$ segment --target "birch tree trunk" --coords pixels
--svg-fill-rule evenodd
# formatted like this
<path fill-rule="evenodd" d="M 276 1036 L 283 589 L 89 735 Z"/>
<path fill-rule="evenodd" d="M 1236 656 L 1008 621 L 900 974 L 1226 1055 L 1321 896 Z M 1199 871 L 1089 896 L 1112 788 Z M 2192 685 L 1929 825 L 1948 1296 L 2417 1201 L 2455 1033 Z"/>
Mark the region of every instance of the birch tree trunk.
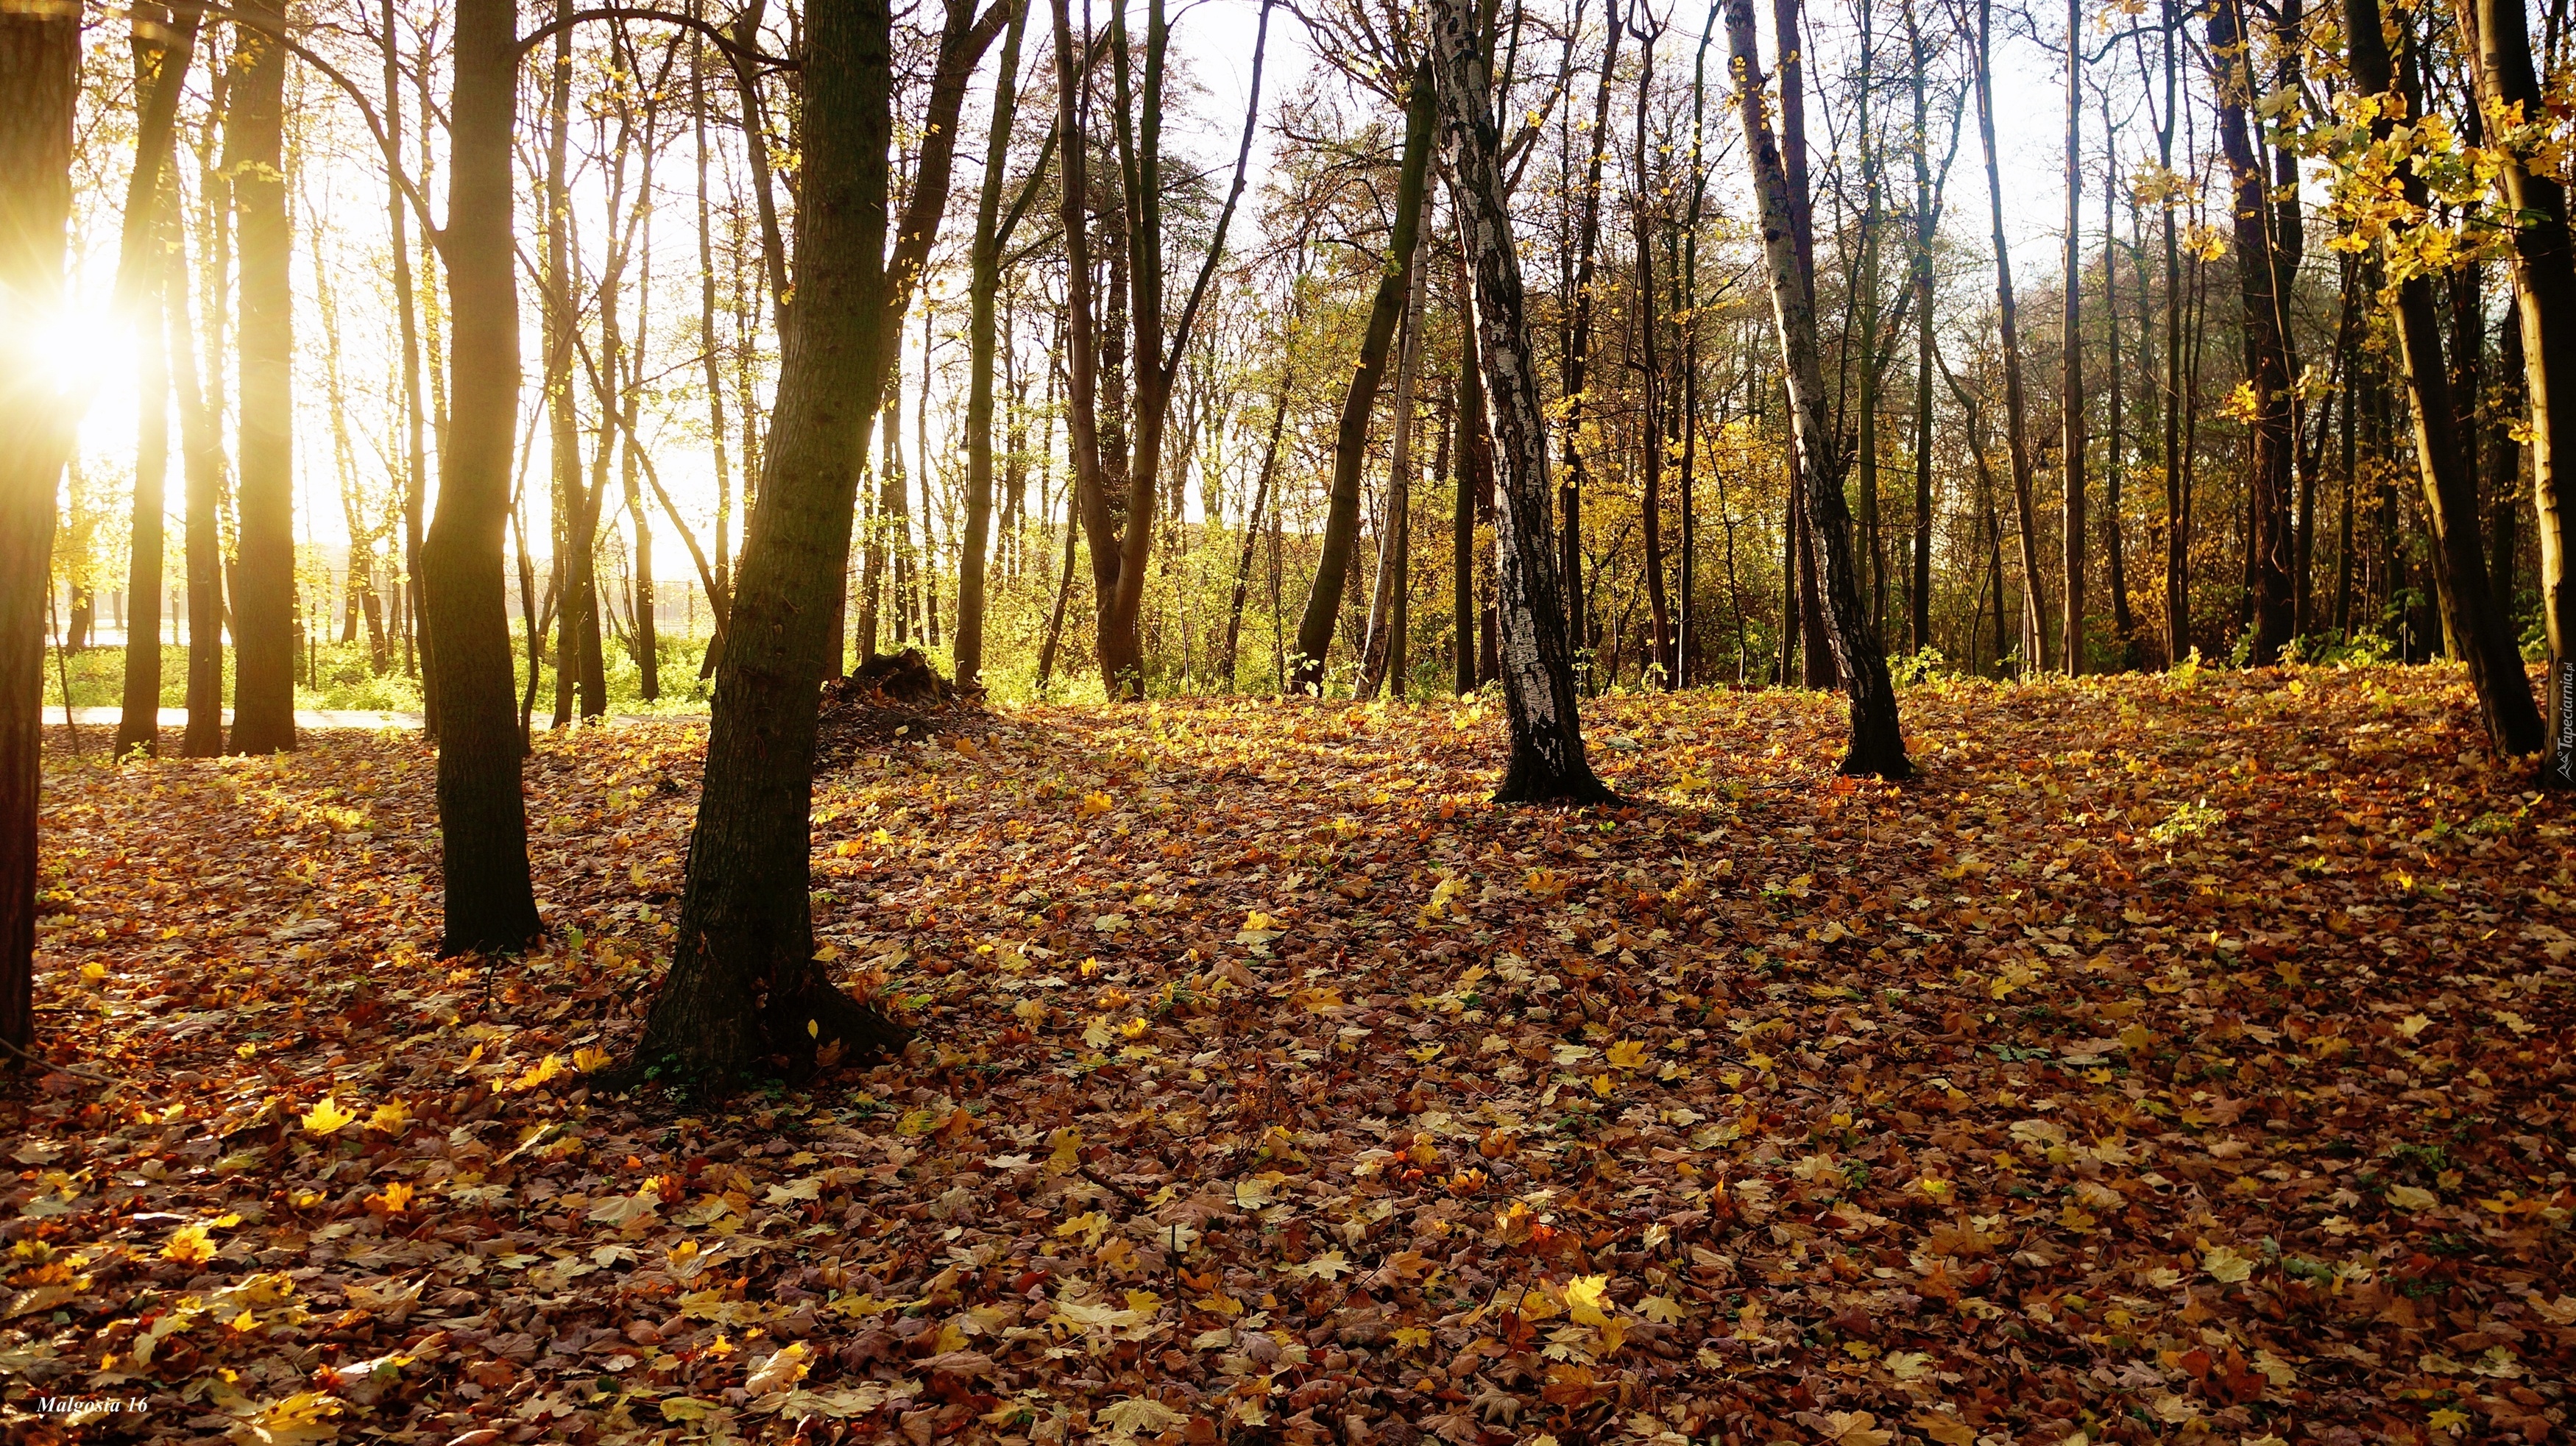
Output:
<path fill-rule="evenodd" d="M 1498 601 L 1499 661 L 1509 722 L 1510 755 L 1495 797 L 1498 802 L 1610 803 L 1616 798 L 1590 770 L 1584 752 L 1562 592 L 1552 542 L 1546 434 L 1518 257 L 1512 232 L 1487 66 L 1480 46 L 1474 0 L 1432 0 L 1430 50 L 1451 196 L 1472 273 L 1471 306 L 1489 398 L 1498 470 Z"/>
<path fill-rule="evenodd" d="M 1806 480 L 1805 504 L 1821 568 L 1832 645 L 1851 700 L 1849 744 L 1840 772 L 1899 780 L 1910 775 L 1893 689 L 1882 646 L 1860 593 L 1852 551 L 1852 525 L 1827 420 L 1821 358 L 1814 311 L 1798 260 L 1791 184 L 1765 112 L 1751 0 L 1726 0 L 1726 22 L 1748 158 L 1759 209 L 1773 310 L 1790 399 L 1794 438 Z"/>

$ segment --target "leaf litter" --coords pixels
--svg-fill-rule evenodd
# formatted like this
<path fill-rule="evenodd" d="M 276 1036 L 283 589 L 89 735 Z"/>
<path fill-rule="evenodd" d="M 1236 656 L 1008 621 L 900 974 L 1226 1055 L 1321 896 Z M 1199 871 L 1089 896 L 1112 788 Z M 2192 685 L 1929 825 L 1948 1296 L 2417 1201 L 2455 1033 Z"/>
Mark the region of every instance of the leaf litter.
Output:
<path fill-rule="evenodd" d="M 817 784 L 813 889 L 823 950 L 843 979 L 921 1032 L 906 1060 L 707 1104 L 596 1095 L 584 1081 L 628 1047 L 666 956 L 703 732 L 629 723 L 539 740 L 529 796 L 548 944 L 500 965 L 436 960 L 433 758 L 413 737 L 322 733 L 290 757 L 52 770 L 38 995 L 50 1068 L 0 1098 L 12 1183 L 0 1206 L 0 1429 L 17 1439 L 458 1442 L 814 1439 L 1501 1446 L 1504 1442 L 2010 1443 L 2554 1440 L 2576 1359 L 2569 1225 L 2570 809 L 2478 757 L 2463 688 L 2440 671 L 2375 669 L 1919 687 L 1905 699 L 1923 780 L 1902 790 L 1835 778 L 1840 706 L 1782 693 L 1606 698 L 1588 720 L 1624 809 L 1565 814 L 1488 806 L 1501 740 L 1491 702 L 1380 708 L 1233 702 L 997 709 L 977 734 L 881 741 Z"/>

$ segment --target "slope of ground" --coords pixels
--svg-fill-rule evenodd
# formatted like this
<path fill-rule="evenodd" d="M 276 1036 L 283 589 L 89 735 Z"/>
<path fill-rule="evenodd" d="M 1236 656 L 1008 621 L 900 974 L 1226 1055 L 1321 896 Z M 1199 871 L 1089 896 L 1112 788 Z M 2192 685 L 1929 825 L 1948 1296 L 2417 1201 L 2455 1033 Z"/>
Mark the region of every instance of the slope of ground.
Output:
<path fill-rule="evenodd" d="M 414 736 L 325 734 L 297 757 L 50 772 L 42 1070 L 0 1096 L 0 1143 L 16 1173 L 0 1203 L 0 1433 L 21 1439 L 500 1442 L 742 1438 L 1335 1443 L 2003 1443 L 2558 1440 L 2576 1353 L 2569 1168 L 2571 807 L 2479 759 L 2454 674 L 2375 669 L 1912 689 L 1904 700 L 1922 781 L 1901 789 L 1836 779 L 1837 701 L 1788 693 L 1605 700 L 1587 721 L 1607 778 L 1634 807 L 1575 815 L 1487 807 L 1500 732 L 1492 704 L 1379 709 L 1241 702 L 1005 711 L 981 738 L 893 741 L 817 785 L 816 916 L 838 968 L 921 1031 L 901 1063 L 704 1106 L 595 1096 L 583 1080 L 631 1040 L 666 943 L 703 730 L 632 723 L 539 742 L 530 795 L 550 947 L 493 969 L 435 961 L 430 757 Z"/>

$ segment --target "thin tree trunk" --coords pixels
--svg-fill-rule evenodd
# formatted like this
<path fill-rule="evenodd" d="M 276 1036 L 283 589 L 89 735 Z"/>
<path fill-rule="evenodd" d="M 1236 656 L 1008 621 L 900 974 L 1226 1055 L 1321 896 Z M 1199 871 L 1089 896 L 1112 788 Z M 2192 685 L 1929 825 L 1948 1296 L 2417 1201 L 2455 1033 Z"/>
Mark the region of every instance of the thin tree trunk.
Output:
<path fill-rule="evenodd" d="M 2126 569 L 2123 494 L 2129 458 L 2126 443 L 2121 319 L 2117 291 L 2118 247 L 2115 237 L 2114 195 L 2121 188 L 2117 167 L 2117 138 L 2109 119 L 2109 99 L 2103 97 L 2106 168 L 2103 201 L 2104 322 L 2108 333 L 2108 445 L 2104 475 L 2104 540 L 2112 598 L 2113 630 L 2116 641 L 2116 667 L 2124 672 L 2137 666 L 2135 627 Z"/>
<path fill-rule="evenodd" d="M 1849 747 L 1840 769 L 1843 774 L 1901 778 L 1910 774 L 1884 651 L 1861 598 L 1852 553 L 1852 526 L 1826 417 L 1821 355 L 1806 274 L 1799 267 L 1795 237 L 1797 208 L 1791 181 L 1765 112 L 1751 0 L 1726 0 L 1726 20 L 1748 156 L 1761 221 L 1773 308 L 1790 401 L 1793 432 L 1807 482 L 1805 504 L 1820 551 L 1835 660 L 1847 683 L 1851 703 Z M 1791 125 L 1794 111 L 1783 105 L 1783 127 Z"/>
<path fill-rule="evenodd" d="M 961 686 L 980 686 L 984 661 L 987 553 L 993 500 L 993 425 L 996 334 L 995 303 L 1000 286 L 1001 194 L 1007 166 L 1020 51 L 1030 0 L 1011 0 L 1011 17 L 997 71 L 970 269 L 969 394 L 965 424 L 968 459 L 954 654 L 956 679 Z"/>
<path fill-rule="evenodd" d="M 220 421 L 204 391 L 197 360 L 197 334 L 189 303 L 191 276 L 184 245 L 174 244 L 168 253 L 165 297 L 167 349 L 180 419 L 185 495 L 183 539 L 188 647 L 185 705 L 188 714 L 181 742 L 182 757 L 213 757 L 223 752 L 223 587 L 220 512 L 225 483 Z"/>
<path fill-rule="evenodd" d="M 514 190 L 511 147 L 517 61 L 514 5 L 508 0 L 457 0 L 448 229 L 440 246 L 447 263 L 454 388 L 436 512 L 423 546 L 429 673 L 441 705 L 438 793 L 446 909 L 442 953 L 512 950 L 533 939 L 540 927 L 529 876 L 521 772 L 521 740 L 515 720 L 502 547 L 509 514 L 511 456 L 520 371 L 512 234 Z"/>
<path fill-rule="evenodd" d="M 1583 490 L 1589 475 L 1579 446 L 1587 388 L 1602 172 L 1616 59 L 1625 27 L 1617 10 L 1618 0 L 1602 0 L 1606 39 L 1594 114 L 1588 134 L 1588 160 L 1578 206 L 1577 260 L 1571 279 L 1570 305 L 1572 316 L 1562 361 L 1561 420 L 1562 475 L 1560 479 L 1560 567 L 1571 653 L 1579 666 L 1591 642 L 1586 625 L 1581 530 Z"/>
<path fill-rule="evenodd" d="M 2063 254 L 2061 353 L 2064 602 L 2059 649 L 2068 676 L 2085 672 L 2084 610 L 2087 557 L 2086 428 L 2081 325 L 2081 120 L 2083 65 L 2081 0 L 2067 0 L 2068 19 L 2064 170 L 2066 221 Z"/>
<path fill-rule="evenodd" d="M 2045 671 L 2050 665 L 2045 619 L 2048 612 L 2039 560 L 2038 524 L 2034 501 L 2033 462 L 2027 428 L 2016 301 L 2006 234 L 1996 133 L 1992 56 L 1992 0 L 1979 0 L 1974 71 L 1975 97 L 1990 200 L 1990 241 L 1994 254 L 2002 362 L 2005 374 L 2007 442 L 2010 457 L 2023 580 L 2023 669 Z"/>
<path fill-rule="evenodd" d="M 1334 451 L 1334 465 L 1316 571 L 1297 633 L 1292 686 L 1295 691 L 1321 696 L 1326 660 L 1338 622 L 1359 528 L 1361 474 L 1366 458 L 1369 421 L 1384 372 L 1387 354 L 1405 310 L 1411 270 L 1419 260 L 1418 233 L 1424 205 L 1436 108 L 1433 88 L 1417 76 L 1408 92 L 1406 127 L 1388 258 L 1381 270 L 1357 360 L 1341 410 Z"/>
<path fill-rule="evenodd" d="M 1911 265 L 1917 339 L 1915 402 L 1915 476 L 1910 601 L 1910 644 L 1918 652 L 1931 646 L 1930 602 L 1933 531 L 1933 371 L 1934 283 L 1933 262 L 1936 222 L 1928 146 L 1929 113 L 1926 80 L 1929 58 L 1914 0 L 1908 0 L 1905 11 L 1910 55 L 1909 79 L 1913 106 L 1912 142 L 1915 188 L 1915 234 Z"/>
<path fill-rule="evenodd" d="M 1409 534 L 1412 436 L 1424 314 L 1428 253 L 1427 229 L 1417 225 L 1414 254 L 1405 268 L 1410 278 L 1394 396 L 1389 479 L 1379 531 L 1379 555 L 1360 677 L 1354 692 L 1361 698 L 1375 699 L 1390 668 L 1400 666 L 1402 649 L 1393 636 L 1402 619 L 1407 577 L 1405 553 Z M 1394 685 L 1400 699 L 1405 687 L 1400 676 Z"/>
<path fill-rule="evenodd" d="M 1678 687 L 1673 661 L 1676 652 L 1671 605 L 1665 578 L 1666 559 L 1662 520 L 1662 466 L 1665 448 L 1663 380 L 1656 341 L 1655 287 L 1649 202 L 1647 121 L 1654 69 L 1654 41 L 1660 30 L 1649 30 L 1641 39 L 1641 67 L 1634 134 L 1634 235 L 1640 360 L 1640 431 L 1643 453 L 1641 509 L 1651 636 L 1647 645 L 1662 688 Z M 1641 667 L 1641 678 L 1651 676 Z"/>
<path fill-rule="evenodd" d="M 1510 756 L 1495 799 L 1504 802 L 1608 803 L 1615 797 L 1592 773 L 1584 754 L 1565 606 L 1551 544 L 1547 443 L 1519 261 L 1513 237 L 1489 82 L 1473 0 L 1433 0 L 1429 46 L 1451 194 L 1473 273 L 1472 308 L 1492 412 L 1498 465 L 1498 613 L 1501 669 L 1511 741 Z"/>
<path fill-rule="evenodd" d="M 1273 418 L 1245 528 L 1244 541 L 1230 597 L 1228 623 L 1223 654 L 1223 680 L 1227 692 L 1235 689 L 1241 621 L 1247 602 L 1256 548 L 1263 532 L 1262 519 L 1269 504 L 1284 433 L 1284 425 L 1295 378 L 1292 347 L 1295 318 L 1293 311 L 1279 343 L 1282 357 L 1280 385 L 1274 401 Z"/>

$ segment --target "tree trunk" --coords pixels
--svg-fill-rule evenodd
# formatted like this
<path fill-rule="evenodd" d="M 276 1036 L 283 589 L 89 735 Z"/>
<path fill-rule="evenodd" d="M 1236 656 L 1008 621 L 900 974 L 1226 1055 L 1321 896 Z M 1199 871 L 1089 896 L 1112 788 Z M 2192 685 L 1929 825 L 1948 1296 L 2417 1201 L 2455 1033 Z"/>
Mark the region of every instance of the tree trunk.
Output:
<path fill-rule="evenodd" d="M 185 704 L 188 715 L 181 742 L 182 757 L 213 757 L 223 752 L 223 574 L 219 516 L 224 488 L 224 464 L 220 421 L 204 393 L 189 299 L 191 277 L 184 246 L 175 243 L 168 253 L 165 296 L 167 351 L 180 418 L 185 500 L 183 539 L 188 647 Z"/>
<path fill-rule="evenodd" d="M 890 22 L 884 0 L 811 0 L 805 11 L 803 170 L 795 245 L 795 324 L 786 337 L 765 472 L 744 540 L 728 645 L 718 670 L 713 721 L 672 966 L 654 1005 L 635 1063 L 686 1083 L 720 1088 L 780 1058 L 797 1071 L 821 1059 L 880 1054 L 901 1046 L 904 1031 L 837 991 L 815 957 L 809 887 L 810 813 L 818 689 L 830 659 L 829 608 L 848 556 L 856 472 L 890 352 L 886 244 L 891 75 Z"/>
<path fill-rule="evenodd" d="M 2123 496 L 2128 460 L 2126 443 L 2121 319 L 2117 291 L 2118 246 L 2115 237 L 2114 195 L 2120 188 L 2117 166 L 2117 136 L 2110 124 L 2107 95 L 2103 100 L 2106 167 L 2103 201 L 2104 320 L 2109 336 L 2108 446 L 2104 474 L 2105 527 L 2104 540 L 2111 592 L 2117 669 L 2126 671 L 2137 667 L 2135 628 L 2126 570 Z"/>
<path fill-rule="evenodd" d="M 2467 667 L 2492 746 L 2502 755 L 2538 752 L 2545 737 L 2506 613 L 2490 594 L 2483 554 L 2476 477 L 2460 431 L 2463 408 L 2457 406 L 2443 358 L 2441 319 L 2430 275 L 2408 275 L 2397 287 L 2397 328 L 2401 363 L 2407 375 L 2418 463 L 2433 543 L 2432 555 L 2444 625 Z M 2343 0 L 2353 82 L 2364 95 L 2391 96 L 2396 88 L 2377 0 Z M 2411 168 L 2400 168 L 2399 177 L 2405 202 L 2420 213 L 2429 200 L 2426 184 Z M 2395 127 L 2385 111 L 2371 125 L 2374 140 L 2384 141 Z"/>
<path fill-rule="evenodd" d="M 1992 58 L 1992 0 L 1979 0 L 1974 72 L 1975 97 L 1990 200 L 1990 240 L 1994 253 L 2002 362 L 2005 375 L 2007 441 L 2012 474 L 2023 582 L 2023 669 L 2045 671 L 2049 665 L 2044 582 L 2040 569 L 2037 515 L 2034 502 L 2033 461 L 2028 434 L 2015 292 L 2004 224 L 2004 200 L 2000 180 L 1995 118 Z"/>
<path fill-rule="evenodd" d="M 1409 282 L 1393 407 L 1389 481 L 1380 525 L 1378 565 L 1372 593 L 1370 618 L 1356 696 L 1374 699 L 1391 668 L 1401 670 L 1403 649 L 1394 635 L 1403 622 L 1412 473 L 1412 436 L 1424 317 L 1428 240 L 1417 222 L 1414 254 L 1406 266 Z M 1393 689 L 1401 699 L 1405 685 L 1399 672 Z"/>
<path fill-rule="evenodd" d="M 20 332 L 0 335 L 0 426 L 10 445 L 0 449 L 0 1040 L 21 1052 L 34 1044 L 32 972 L 39 885 L 38 824 L 41 782 L 43 659 L 58 481 L 74 440 L 51 363 Z M 75 8 L 0 8 L 0 293 L 33 306 L 53 307 L 63 295 L 75 112 L 79 88 L 80 14 Z"/>
<path fill-rule="evenodd" d="M 1391 344 L 1404 312 L 1411 268 L 1418 259 L 1417 237 L 1425 196 L 1435 108 L 1433 89 L 1417 76 L 1408 93 L 1405 140 L 1396 199 L 1393 233 L 1337 428 L 1333 472 L 1315 578 L 1298 628 L 1292 690 L 1320 696 L 1359 528 L 1361 473 L 1366 457 L 1369 422 Z"/>
<path fill-rule="evenodd" d="M 139 105 L 137 155 L 128 186 L 118 278 L 119 300 L 134 316 L 138 346 L 138 404 L 135 482 L 129 547 L 128 600 L 121 716 L 112 753 L 121 758 L 137 749 L 156 754 L 163 657 L 160 641 L 164 537 L 164 497 L 170 445 L 170 382 L 166 350 L 165 266 L 155 267 L 150 249 L 177 236 L 172 168 L 176 114 L 201 23 L 202 7 L 191 4 L 172 11 L 140 6 L 135 14 L 133 54 Z"/>
<path fill-rule="evenodd" d="M 1795 238 L 1797 209 L 1791 182 L 1765 113 L 1751 0 L 1726 0 L 1726 21 L 1750 168 L 1763 231 L 1769 285 L 1790 401 L 1793 432 L 1806 480 L 1805 504 L 1822 562 L 1834 653 L 1851 698 L 1850 741 L 1840 772 L 1897 779 L 1911 774 L 1883 649 L 1860 595 L 1852 552 L 1852 527 L 1826 414 L 1820 349 L 1806 275 L 1799 267 Z M 1783 106 L 1784 127 L 1792 113 Z"/>
<path fill-rule="evenodd" d="M 1633 157 L 1636 190 L 1633 209 L 1640 361 L 1640 431 L 1643 455 L 1641 508 L 1650 627 L 1651 668 L 1641 668 L 1641 680 L 1652 678 L 1667 690 L 1677 687 L 1672 611 L 1664 577 L 1667 563 L 1662 524 L 1662 465 L 1665 453 L 1663 380 L 1656 341 L 1655 284 L 1648 184 L 1649 161 L 1647 123 L 1654 68 L 1654 30 L 1641 39 L 1641 61 Z"/>
<path fill-rule="evenodd" d="M 2085 670 L 2084 606 L 2087 562 L 2086 425 L 2084 410 L 2081 322 L 2082 269 L 2080 232 L 2082 175 L 2080 145 L 2083 66 L 2081 0 L 2067 0 L 2068 19 L 2064 175 L 2066 193 L 2066 230 L 2063 244 L 2062 377 L 2062 419 L 2064 605 L 2059 649 L 2067 675 L 2076 676 Z"/>
<path fill-rule="evenodd" d="M 2576 467 L 2576 395 L 2557 397 L 2552 388 L 2561 379 L 2576 389 L 2576 243 L 2571 243 L 2566 192 L 2553 166 L 2527 153 L 2536 138 L 2505 138 L 2497 181 L 2508 213 L 2515 217 L 2515 278 L 2532 440 L 2530 448 L 2540 565 L 2541 606 L 2548 647 L 2546 757 L 2540 774 L 2545 787 L 2576 788 L 2576 496 L 2556 468 L 2563 458 Z M 2522 0 L 2458 0 L 2462 28 L 2475 47 L 2478 90 L 2487 104 L 2518 108 L 2520 115 L 2535 122 L 2546 113 Z"/>
<path fill-rule="evenodd" d="M 1498 469 L 1498 612 L 1501 672 L 1510 727 L 1510 757 L 1495 797 L 1500 802 L 1609 803 L 1615 796 L 1593 775 L 1584 754 L 1565 607 L 1553 554 L 1545 428 L 1519 263 L 1498 155 L 1499 143 L 1473 0 L 1433 0 L 1429 46 L 1451 194 L 1473 273 L 1472 310 L 1492 414 Z"/>
<path fill-rule="evenodd" d="M 1245 527 L 1244 541 L 1231 592 L 1226 639 L 1222 655 L 1224 687 L 1228 691 L 1235 690 L 1241 624 L 1248 597 L 1256 547 L 1262 535 L 1262 519 L 1271 496 L 1294 377 L 1292 342 L 1295 318 L 1293 311 L 1279 343 L 1282 369 L 1279 390 L 1274 400 L 1273 417 Z"/>
<path fill-rule="evenodd" d="M 430 682 L 441 702 L 438 790 L 445 898 L 444 954 L 514 950 L 534 938 L 540 927 L 529 876 L 503 561 L 520 372 L 512 229 L 514 189 L 511 148 L 517 60 L 514 6 L 507 0 L 458 0 L 448 226 L 441 248 L 447 266 L 454 384 L 437 508 L 422 549 Z"/>
<path fill-rule="evenodd" d="M 2273 665 L 2292 635 L 2294 605 L 2292 579 L 2294 541 L 2291 512 L 2295 461 L 2290 369 L 2282 300 L 2288 279 L 2273 235 L 2274 219 L 2266 173 L 2253 142 L 2248 114 L 2255 86 L 2236 0 L 2220 0 L 2209 18 L 2208 43 L 2214 62 L 2228 68 L 2216 79 L 2221 149 L 2232 174 L 2235 249 L 2242 310 L 2246 374 L 2257 407 L 2250 430 L 2248 580 L 2253 632 L 2250 660 L 2257 667 Z"/>
<path fill-rule="evenodd" d="M 239 324 L 236 338 L 239 366 L 237 544 L 231 613 L 235 646 L 235 717 L 230 740 L 233 752 L 265 754 L 294 748 L 294 682 L 293 405 L 290 261 L 283 141 L 284 49 L 272 32 L 246 23 L 237 27 L 224 149 L 238 244 Z M 248 0 L 247 13 L 284 23 L 278 0 Z"/>
<path fill-rule="evenodd" d="M 954 652 L 956 682 L 964 687 L 980 686 L 984 661 L 987 556 L 993 504 L 993 426 L 996 335 L 995 302 L 1000 286 L 1001 194 L 1007 168 L 1020 51 L 1030 0 L 1010 0 L 1011 18 L 995 80 L 989 133 L 970 263 L 969 392 L 966 415 L 967 479 Z"/>
<path fill-rule="evenodd" d="M 1602 0 L 1606 36 L 1595 110 L 1588 136 L 1588 161 L 1580 197 L 1576 261 L 1570 280 L 1571 321 L 1563 354 L 1560 406 L 1563 411 L 1560 440 L 1562 450 L 1560 567 L 1571 653 L 1579 667 L 1591 641 L 1586 626 L 1581 539 L 1582 499 L 1587 473 L 1580 446 L 1590 347 L 1601 180 L 1616 59 L 1625 26 L 1617 10 L 1618 0 Z M 1580 27 L 1579 0 L 1573 16 Z"/>
<path fill-rule="evenodd" d="M 1910 57 L 1909 78 L 1913 107 L 1912 143 L 1915 189 L 1915 230 L 1912 265 L 1917 346 L 1915 401 L 1915 475 L 1910 602 L 1911 617 L 1910 644 L 1918 652 L 1931 646 L 1930 608 L 1933 500 L 1934 245 L 1937 222 L 1928 153 L 1929 115 L 1926 81 L 1929 60 L 1914 2 L 1909 0 L 1906 9 Z"/>

